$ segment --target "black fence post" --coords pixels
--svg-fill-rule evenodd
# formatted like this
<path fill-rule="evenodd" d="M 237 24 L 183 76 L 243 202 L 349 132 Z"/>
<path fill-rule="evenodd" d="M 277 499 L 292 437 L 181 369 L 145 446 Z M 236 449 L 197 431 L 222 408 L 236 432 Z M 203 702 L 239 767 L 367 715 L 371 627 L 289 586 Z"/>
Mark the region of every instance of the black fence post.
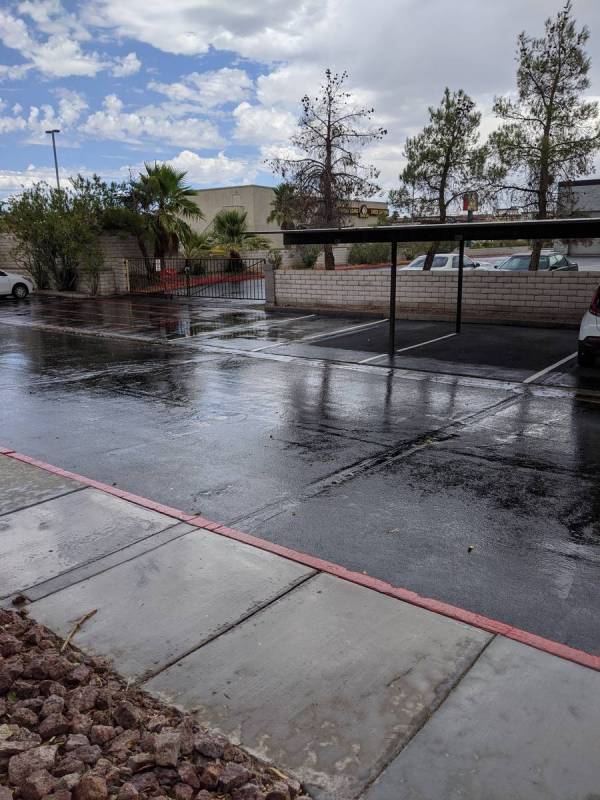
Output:
<path fill-rule="evenodd" d="M 458 276 L 456 306 L 456 334 L 461 333 L 462 311 L 462 299 L 463 281 L 464 259 L 464 253 L 465 245 L 464 238 L 460 236 L 459 245 Z"/>
<path fill-rule="evenodd" d="M 389 329 L 388 354 L 390 359 L 394 357 L 395 349 L 396 308 L 396 293 L 397 271 L 397 241 L 391 242 L 391 260 L 390 285 Z"/>

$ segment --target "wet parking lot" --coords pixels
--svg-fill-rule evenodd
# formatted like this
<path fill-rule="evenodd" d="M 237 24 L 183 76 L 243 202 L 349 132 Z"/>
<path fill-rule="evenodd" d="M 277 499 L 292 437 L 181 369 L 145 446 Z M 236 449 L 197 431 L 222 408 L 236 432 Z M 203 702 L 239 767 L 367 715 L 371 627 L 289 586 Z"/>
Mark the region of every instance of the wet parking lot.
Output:
<path fill-rule="evenodd" d="M 241 301 L 87 300 L 44 297 L 19 304 L 0 300 L 0 444 L 83 474 L 218 521 L 594 653 L 599 653 L 600 495 L 597 478 L 600 444 L 600 367 L 581 369 L 576 365 L 576 330 L 465 325 L 459 337 L 445 322 L 398 322 L 394 360 L 387 359 L 387 321 L 298 314 L 266 314 L 260 306 Z"/>

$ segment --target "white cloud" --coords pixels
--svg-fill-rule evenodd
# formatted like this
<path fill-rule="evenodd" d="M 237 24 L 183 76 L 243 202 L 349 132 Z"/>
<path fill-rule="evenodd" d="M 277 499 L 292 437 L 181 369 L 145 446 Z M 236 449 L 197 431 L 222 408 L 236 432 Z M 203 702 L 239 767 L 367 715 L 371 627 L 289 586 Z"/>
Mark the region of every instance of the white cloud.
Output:
<path fill-rule="evenodd" d="M 118 77 L 127 77 L 136 73 L 141 69 L 141 62 L 138 58 L 135 52 L 130 52 L 125 56 L 116 58 L 111 71 L 113 76 Z"/>
<path fill-rule="evenodd" d="M 233 137 L 238 141 L 249 144 L 261 144 L 267 142 L 280 142 L 287 141 L 295 131 L 297 123 L 294 115 L 285 110 L 279 110 L 273 107 L 269 108 L 251 104 L 247 102 L 243 102 L 237 106 L 233 112 L 236 123 Z"/>
<path fill-rule="evenodd" d="M 177 169 L 187 171 L 187 181 L 195 185 L 224 185 L 249 182 L 256 176 L 257 170 L 256 166 L 242 159 L 228 157 L 225 153 L 221 152 L 215 157 L 203 157 L 190 150 L 184 150 L 167 162 Z"/>
<path fill-rule="evenodd" d="M 223 141 L 216 126 L 212 122 L 194 117 L 175 119 L 166 115 L 160 107 L 147 107 L 141 111 L 128 112 L 124 110 L 124 104 L 116 95 L 110 94 L 104 100 L 102 109 L 91 114 L 79 129 L 84 133 L 97 138 L 114 140 L 136 144 L 146 144 L 149 140 L 160 145 L 172 145 L 199 148 L 212 148 L 221 146 Z"/>
<path fill-rule="evenodd" d="M 210 109 L 230 103 L 238 102 L 246 98 L 253 88 L 253 82 L 244 70 L 236 68 L 223 68 L 215 71 L 207 71 L 203 73 L 194 72 L 183 76 L 177 82 L 169 83 L 162 83 L 154 80 L 148 84 L 148 88 L 164 95 L 176 103 L 184 103 L 204 109 Z"/>

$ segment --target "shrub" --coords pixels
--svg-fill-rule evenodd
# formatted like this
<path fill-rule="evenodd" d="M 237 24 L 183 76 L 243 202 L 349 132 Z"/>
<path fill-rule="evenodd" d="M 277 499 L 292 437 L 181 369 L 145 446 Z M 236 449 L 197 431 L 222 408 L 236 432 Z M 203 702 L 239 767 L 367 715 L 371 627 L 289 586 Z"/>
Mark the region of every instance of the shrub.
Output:
<path fill-rule="evenodd" d="M 348 261 L 351 264 L 368 264 L 389 263 L 390 259 L 390 244 L 386 242 L 374 242 L 372 243 L 357 243 L 353 244 L 349 252 Z"/>
<path fill-rule="evenodd" d="M 313 269 L 321 251 L 321 247 L 318 245 L 299 245 L 297 249 L 300 262 L 295 266 L 302 269 Z"/>

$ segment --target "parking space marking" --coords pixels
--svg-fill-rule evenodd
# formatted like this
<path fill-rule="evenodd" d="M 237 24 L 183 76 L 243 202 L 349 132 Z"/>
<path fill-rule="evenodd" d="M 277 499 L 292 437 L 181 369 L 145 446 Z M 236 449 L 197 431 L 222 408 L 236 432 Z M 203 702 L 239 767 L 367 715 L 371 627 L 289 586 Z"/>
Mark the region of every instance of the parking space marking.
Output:
<path fill-rule="evenodd" d="M 454 332 L 449 334 L 448 334 L 402 348 L 395 351 L 395 355 L 416 348 L 445 339 L 458 335 Z M 387 354 L 379 354 L 357 362 L 360 364 L 365 364 L 373 361 L 377 359 L 387 357 Z"/>
<path fill-rule="evenodd" d="M 574 353 L 558 361 L 534 374 L 530 376 L 522 382 L 526 384 L 531 383 L 560 366 L 575 358 L 579 354 L 575 351 Z"/>
<path fill-rule="evenodd" d="M 376 326 L 384 323 L 388 321 L 387 317 L 386 319 L 378 320 L 377 321 L 348 327 L 329 332 L 323 332 L 304 337 L 296 340 L 283 342 L 276 344 L 266 345 L 251 351 L 252 352 L 260 352 L 264 350 L 276 348 L 291 344 L 297 344 L 320 339 L 327 339 L 334 336 L 349 332 Z"/>

